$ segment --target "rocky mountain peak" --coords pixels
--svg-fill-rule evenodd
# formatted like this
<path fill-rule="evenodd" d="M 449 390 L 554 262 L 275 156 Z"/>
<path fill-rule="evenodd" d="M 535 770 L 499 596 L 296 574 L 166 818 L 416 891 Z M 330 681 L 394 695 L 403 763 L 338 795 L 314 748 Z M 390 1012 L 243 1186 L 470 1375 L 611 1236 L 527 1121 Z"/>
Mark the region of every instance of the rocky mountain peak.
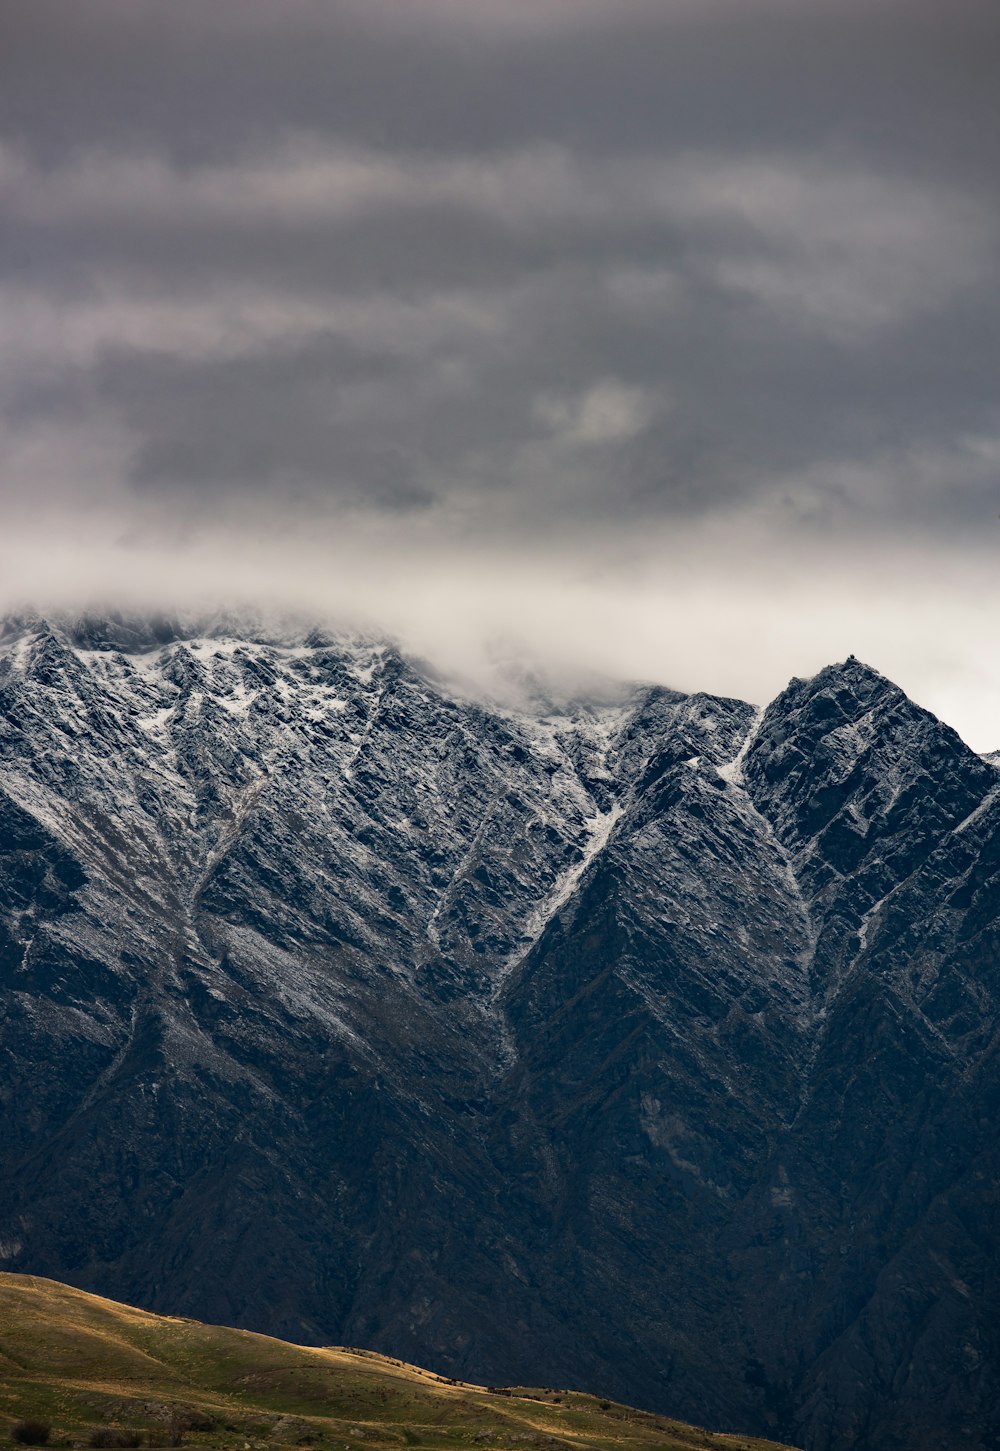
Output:
<path fill-rule="evenodd" d="M 762 712 L 741 701 L 647 687 L 496 703 L 454 688 L 386 642 L 258 620 L 147 621 L 112 617 L 9 621 L 0 631 L 0 1205 L 3 1263 L 167 1310 L 308 1339 L 363 1344 L 484 1380 L 586 1385 L 694 1419 L 767 1431 L 819 1451 L 910 1451 L 922 1436 L 959 1447 L 995 1404 L 1000 1345 L 981 1285 L 1000 1268 L 985 1206 L 1000 1171 L 988 1107 L 998 1097 L 996 945 L 1000 931 L 1000 803 L 996 770 L 878 673 L 852 659 L 791 685 Z M 943 1347 L 963 1344 L 978 1358 L 960 1388 L 942 1397 Z"/>
<path fill-rule="evenodd" d="M 838 898 L 845 880 L 872 882 L 854 895 L 881 891 L 895 878 L 912 870 L 943 833 L 955 829 L 976 809 L 996 784 L 992 770 L 948 727 L 914 703 L 895 685 L 861 662 L 850 659 L 807 680 L 796 680 L 766 709 L 745 757 L 744 778 L 755 803 L 772 820 L 783 844 L 795 854 L 810 894 Z"/>

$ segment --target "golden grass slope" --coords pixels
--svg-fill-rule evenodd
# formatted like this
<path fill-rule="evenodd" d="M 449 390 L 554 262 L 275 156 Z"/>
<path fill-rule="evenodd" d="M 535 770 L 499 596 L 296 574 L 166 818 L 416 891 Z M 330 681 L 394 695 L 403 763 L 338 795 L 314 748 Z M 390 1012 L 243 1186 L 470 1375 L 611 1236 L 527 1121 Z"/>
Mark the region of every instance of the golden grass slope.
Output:
<path fill-rule="evenodd" d="M 51 1444 L 87 1444 L 95 1428 L 136 1427 L 150 1444 L 164 1445 L 183 1428 L 185 1443 L 231 1451 L 261 1451 L 279 1444 L 354 1451 L 420 1446 L 432 1451 L 483 1451 L 504 1447 L 519 1451 L 694 1451 L 698 1448 L 738 1451 L 781 1451 L 773 1444 L 738 1435 L 708 1432 L 581 1393 L 522 1387 L 500 1395 L 364 1350 L 305 1348 L 260 1335 L 141 1311 L 38 1277 L 0 1274 L 0 1439 L 7 1440 L 16 1421 L 34 1416 L 52 1422 Z"/>

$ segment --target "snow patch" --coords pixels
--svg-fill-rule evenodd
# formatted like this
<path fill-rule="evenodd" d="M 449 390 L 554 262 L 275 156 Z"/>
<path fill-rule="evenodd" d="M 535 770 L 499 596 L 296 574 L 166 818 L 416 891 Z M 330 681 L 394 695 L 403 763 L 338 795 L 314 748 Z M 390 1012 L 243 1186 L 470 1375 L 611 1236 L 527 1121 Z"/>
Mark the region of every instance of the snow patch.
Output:
<path fill-rule="evenodd" d="M 605 848 L 616 824 L 624 814 L 625 809 L 621 803 L 615 803 L 607 813 L 596 813 L 584 823 L 588 836 L 581 858 L 562 873 L 549 893 L 528 916 L 517 948 L 501 969 L 493 995 L 495 999 L 509 974 L 538 941 L 549 924 L 574 895 L 584 874 L 596 858 Z"/>
<path fill-rule="evenodd" d="M 744 765 L 747 754 L 758 736 L 765 714 L 764 708 L 758 708 L 738 753 L 728 762 L 716 768 L 717 774 L 732 785 L 742 787 L 744 783 Z"/>

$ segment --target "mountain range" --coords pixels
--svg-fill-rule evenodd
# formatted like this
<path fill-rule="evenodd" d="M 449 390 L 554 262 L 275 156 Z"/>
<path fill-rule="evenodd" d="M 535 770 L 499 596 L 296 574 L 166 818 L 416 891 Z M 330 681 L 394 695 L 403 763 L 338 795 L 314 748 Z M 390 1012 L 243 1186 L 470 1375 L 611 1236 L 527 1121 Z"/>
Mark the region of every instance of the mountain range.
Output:
<path fill-rule="evenodd" d="M 0 1265 L 158 1309 L 309 1342 L 361 1345 L 472 1381 L 582 1387 L 647 1409 L 826 1451 L 993 1451 L 1000 1446 L 1000 1061 L 1000 770 L 875 670 L 852 658 L 792 683 L 762 711 L 738 700 L 639 686 L 568 701 L 526 681 L 517 704 L 483 701 L 383 641 L 222 617 L 189 625 L 154 617 L 21 615 L 0 625 Z"/>

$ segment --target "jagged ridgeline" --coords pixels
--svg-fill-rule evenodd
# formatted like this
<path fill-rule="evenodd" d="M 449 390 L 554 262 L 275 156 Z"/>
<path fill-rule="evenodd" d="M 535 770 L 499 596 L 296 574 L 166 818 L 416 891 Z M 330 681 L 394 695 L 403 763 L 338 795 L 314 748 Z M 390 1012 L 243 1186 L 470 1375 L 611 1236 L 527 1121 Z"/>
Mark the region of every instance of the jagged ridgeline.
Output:
<path fill-rule="evenodd" d="M 576 1386 L 701 1423 L 773 1436 L 820 1451 L 919 1451 L 1000 1446 L 1000 1244 L 994 1230 L 998 1193 L 1000 818 L 997 769 L 879 674 L 853 659 L 795 682 L 762 713 L 739 701 L 641 687 L 595 703 L 527 694 L 518 708 L 465 699 L 383 643 L 245 625 L 11 619 L 0 642 L 0 1250 L 5 1268 L 45 1274 L 137 1304 L 312 1342 L 359 1344 L 475 1381 Z"/>
<path fill-rule="evenodd" d="M 330 1447 L 337 1451 L 392 1451 L 410 1445 L 445 1451 L 515 1448 L 519 1451 L 633 1451 L 784 1451 L 775 1444 L 740 1435 L 715 1434 L 601 1398 L 550 1387 L 482 1387 L 363 1350 L 302 1347 L 252 1333 L 151 1314 L 43 1279 L 0 1273 L 0 1435 L 8 1428 L 31 1444 L 116 1447 L 197 1445 L 215 1451 L 263 1451 L 274 1446 Z"/>

